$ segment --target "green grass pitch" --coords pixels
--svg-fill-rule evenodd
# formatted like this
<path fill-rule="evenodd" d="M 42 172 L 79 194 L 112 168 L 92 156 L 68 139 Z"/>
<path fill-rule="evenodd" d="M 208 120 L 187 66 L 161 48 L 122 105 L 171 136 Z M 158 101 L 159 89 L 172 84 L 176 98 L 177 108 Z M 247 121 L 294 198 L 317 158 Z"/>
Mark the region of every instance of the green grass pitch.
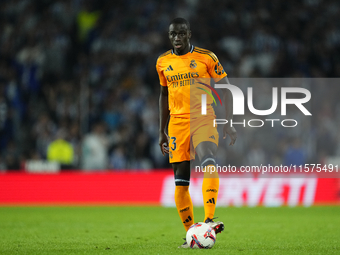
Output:
<path fill-rule="evenodd" d="M 177 249 L 178 245 L 182 244 L 182 239 L 185 235 L 184 229 L 180 221 L 175 208 L 149 207 L 72 206 L 71 206 L 58 207 L 0 207 L 0 254 L 124 254 L 288 254 L 340 254 L 340 207 L 313 207 L 305 208 L 301 207 L 291 208 L 287 207 L 275 208 L 216 208 L 216 214 L 226 225 L 225 231 L 218 235 L 215 246 L 210 250 Z M 195 222 L 203 221 L 203 208 L 195 208 Z"/>

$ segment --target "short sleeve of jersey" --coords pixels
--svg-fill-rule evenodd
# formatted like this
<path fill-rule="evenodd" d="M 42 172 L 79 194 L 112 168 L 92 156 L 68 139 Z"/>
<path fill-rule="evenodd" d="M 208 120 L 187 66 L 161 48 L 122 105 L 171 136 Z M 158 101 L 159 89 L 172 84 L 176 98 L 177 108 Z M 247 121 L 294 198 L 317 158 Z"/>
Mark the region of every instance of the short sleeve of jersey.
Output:
<path fill-rule="evenodd" d="M 226 72 L 225 72 L 223 67 L 219 61 L 217 57 L 214 53 L 210 53 L 210 57 L 211 56 L 208 60 L 208 66 L 207 64 L 208 70 L 208 71 L 211 77 L 214 78 L 215 82 L 216 82 L 227 76 Z"/>
<path fill-rule="evenodd" d="M 159 58 L 157 59 L 156 68 L 159 78 L 161 87 L 162 86 L 167 86 L 167 82 L 165 77 L 164 76 L 163 72 L 160 67 L 161 62 L 161 58 Z"/>

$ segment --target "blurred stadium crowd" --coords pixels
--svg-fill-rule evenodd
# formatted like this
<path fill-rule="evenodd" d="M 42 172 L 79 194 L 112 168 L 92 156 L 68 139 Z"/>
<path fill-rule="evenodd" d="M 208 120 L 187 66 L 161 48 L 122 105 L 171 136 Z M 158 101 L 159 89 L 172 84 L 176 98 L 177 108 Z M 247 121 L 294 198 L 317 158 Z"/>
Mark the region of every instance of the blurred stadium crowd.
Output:
<path fill-rule="evenodd" d="M 155 67 L 157 56 L 171 48 L 167 35 L 168 23 L 175 17 L 183 17 L 191 21 L 192 44 L 214 51 L 230 77 L 338 77 L 340 73 L 340 2 L 336 0 L 261 0 L 219 1 L 205 0 L 141 1 L 133 0 L 97 1 L 67 0 L 2 0 L 0 7 L 0 169 L 22 169 L 25 160 L 58 158 L 65 168 L 84 169 L 144 169 L 168 167 L 167 159 L 160 154 L 158 143 L 158 106 L 159 82 Z M 236 150 L 223 149 L 226 161 L 236 165 L 247 164 L 291 162 L 295 161 L 319 163 L 324 157 L 340 155 L 340 139 L 338 129 L 340 122 L 339 88 L 335 86 L 323 93 L 327 100 L 318 101 L 313 113 L 319 121 L 308 125 L 293 136 L 281 134 L 271 143 L 275 148 L 268 146 L 265 130 L 260 130 L 247 139 L 243 138 L 241 130 Z M 304 139 L 305 134 L 314 137 L 312 144 Z M 56 155 L 56 151 L 63 151 L 62 155 Z"/>

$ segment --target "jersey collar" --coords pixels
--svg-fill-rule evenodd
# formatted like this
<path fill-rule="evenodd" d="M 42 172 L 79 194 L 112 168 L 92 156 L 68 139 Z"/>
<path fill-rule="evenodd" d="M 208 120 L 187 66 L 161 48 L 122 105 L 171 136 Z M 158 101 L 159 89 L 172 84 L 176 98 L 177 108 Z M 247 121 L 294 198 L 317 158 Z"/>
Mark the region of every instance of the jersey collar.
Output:
<path fill-rule="evenodd" d="M 192 53 L 194 49 L 194 47 L 195 46 L 191 45 L 191 48 L 189 52 Z M 172 48 L 171 54 L 174 54 L 174 52 Z"/>

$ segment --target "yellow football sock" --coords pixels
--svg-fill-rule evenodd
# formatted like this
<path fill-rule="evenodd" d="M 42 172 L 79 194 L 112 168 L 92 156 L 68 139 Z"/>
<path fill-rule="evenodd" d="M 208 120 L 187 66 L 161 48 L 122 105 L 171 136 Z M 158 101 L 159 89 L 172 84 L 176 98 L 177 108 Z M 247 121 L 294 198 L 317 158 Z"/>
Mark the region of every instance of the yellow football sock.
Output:
<path fill-rule="evenodd" d="M 216 167 L 213 165 L 208 165 L 207 168 L 211 170 L 204 173 L 204 177 L 202 187 L 203 198 L 205 215 L 204 221 L 208 218 L 212 219 L 214 216 L 217 199 L 219 187 L 219 179 L 218 174 L 216 171 Z"/>
<path fill-rule="evenodd" d="M 185 229 L 187 231 L 194 222 L 193 207 L 192 201 L 189 192 L 189 186 L 176 186 L 175 191 L 175 201 L 178 212 Z"/>

